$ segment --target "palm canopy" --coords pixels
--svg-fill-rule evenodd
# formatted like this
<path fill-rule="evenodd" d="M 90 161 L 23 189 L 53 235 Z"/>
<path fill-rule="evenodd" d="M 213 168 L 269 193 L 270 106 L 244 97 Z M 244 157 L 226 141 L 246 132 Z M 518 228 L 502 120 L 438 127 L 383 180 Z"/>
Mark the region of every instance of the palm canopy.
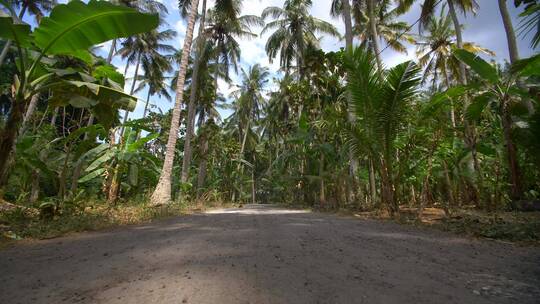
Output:
<path fill-rule="evenodd" d="M 394 0 L 384 0 L 377 3 L 375 10 L 375 23 L 380 40 L 387 44 L 392 50 L 402 53 L 407 53 L 407 49 L 403 42 L 414 43 L 414 37 L 406 33 L 410 26 L 405 22 L 395 20 L 405 12 L 399 7 L 394 5 Z M 366 12 L 365 2 L 360 1 L 355 1 L 353 8 L 353 14 L 356 22 L 352 32 L 357 36 L 365 43 L 371 41 L 371 34 L 369 28 L 369 18 Z"/>
<path fill-rule="evenodd" d="M 437 6 L 443 2 L 440 0 L 421 0 L 421 7 L 422 7 L 419 26 L 421 32 L 425 26 L 427 26 L 430 21 L 430 18 L 436 14 Z M 447 1 L 451 1 L 454 6 L 460 10 L 465 14 L 469 12 L 475 14 L 479 6 L 476 0 L 445 0 Z M 414 2 L 414 0 L 400 0 L 401 2 L 410 3 Z"/>
<path fill-rule="evenodd" d="M 146 61 L 151 62 L 152 57 L 156 57 L 162 53 L 172 53 L 176 51 L 174 47 L 162 42 L 170 40 L 176 36 L 176 32 L 170 29 L 162 31 L 154 30 L 134 36 L 126 38 L 122 43 L 122 47 L 118 52 L 122 58 L 127 60 L 127 65 L 129 65 L 137 62 L 137 58 L 141 55 L 141 63 Z"/>
<path fill-rule="evenodd" d="M 239 16 L 236 14 L 232 16 L 214 7 L 209 13 L 207 25 L 203 32 L 203 36 L 196 39 L 210 39 L 216 47 L 214 49 L 216 61 L 222 63 L 226 68 L 226 74 L 228 77 L 228 67 L 232 66 L 236 73 L 238 69 L 238 64 L 241 52 L 239 43 L 236 39 L 249 39 L 258 36 L 251 31 L 251 26 L 262 26 L 262 20 L 258 16 L 250 15 Z M 237 4 L 239 9 L 239 2 L 235 1 Z"/>
<path fill-rule="evenodd" d="M 15 10 L 20 10 L 19 17 L 21 17 L 27 12 L 31 13 L 35 18 L 37 23 L 41 22 L 41 18 L 45 16 L 45 13 L 50 11 L 57 4 L 57 0 L 10 0 L 6 1 L 9 6 Z"/>
<path fill-rule="evenodd" d="M 270 35 L 265 48 L 270 60 L 275 59 L 280 53 L 280 65 L 287 70 L 291 68 L 293 60 L 296 58 L 296 63 L 301 71 L 301 59 L 305 50 L 308 45 L 317 46 L 320 44 L 316 34 L 327 34 L 334 37 L 341 37 L 334 25 L 310 15 L 309 10 L 312 4 L 312 0 L 287 0 L 282 8 L 278 7 L 269 7 L 264 10 L 261 17 L 265 20 L 269 18 L 274 19 L 267 23 L 263 29 L 261 35 L 271 30 L 276 30 Z"/>
<path fill-rule="evenodd" d="M 459 66 L 459 60 L 453 56 L 452 50 L 457 47 L 455 39 L 456 34 L 453 26 L 451 17 L 446 13 L 445 8 L 441 9 L 439 17 L 432 16 L 427 24 L 425 25 L 424 34 L 419 37 L 417 43 L 417 55 L 419 63 L 424 69 L 424 75 L 423 80 L 424 82 L 431 76 L 434 85 L 438 80 L 440 76 L 445 79 L 447 88 L 450 84 L 452 75 L 459 75 L 460 71 Z M 490 55 L 495 55 L 494 53 L 471 42 L 465 42 L 462 47 L 471 53 L 484 53 Z"/>
<path fill-rule="evenodd" d="M 259 118 L 265 101 L 263 94 L 264 87 L 268 82 L 268 78 L 270 74 L 268 68 L 262 66 L 256 63 L 247 70 L 242 69 L 241 74 L 242 82 L 238 90 L 232 93 L 237 97 L 236 114 L 240 117 L 240 121 L 244 122 L 250 119 L 254 120 Z"/>
<path fill-rule="evenodd" d="M 390 159 L 393 154 L 395 139 L 403 125 L 409 104 L 415 97 L 419 89 L 420 79 L 419 74 L 420 70 L 414 62 L 410 61 L 400 64 L 387 71 L 378 71 L 374 55 L 363 47 L 359 47 L 345 54 L 344 65 L 348 75 L 347 88 L 351 96 L 351 104 L 356 117 L 360 121 L 357 125 L 363 128 L 366 139 L 370 138 L 369 145 L 372 152 L 377 153 L 382 153 L 387 160 L 387 165 L 391 163 Z M 356 145 L 355 150 L 360 148 Z"/>

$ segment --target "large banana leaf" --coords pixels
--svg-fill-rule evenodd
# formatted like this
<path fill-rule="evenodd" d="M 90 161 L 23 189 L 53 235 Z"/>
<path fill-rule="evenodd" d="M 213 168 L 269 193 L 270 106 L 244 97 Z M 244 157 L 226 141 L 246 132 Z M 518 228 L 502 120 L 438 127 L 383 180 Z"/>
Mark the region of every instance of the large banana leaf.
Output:
<path fill-rule="evenodd" d="M 478 56 L 463 49 L 455 49 L 454 52 L 454 56 L 467 65 L 483 79 L 493 84 L 499 82 L 499 77 L 496 69 L 490 64 Z"/>
<path fill-rule="evenodd" d="M 2 38 L 15 41 L 16 44 L 22 47 L 28 47 L 30 44 L 30 26 L 27 24 L 18 24 L 13 22 L 13 17 L 2 14 L 0 17 L 0 38 Z"/>
<path fill-rule="evenodd" d="M 117 38 L 124 37 L 152 30 L 158 26 L 159 18 L 157 14 L 144 14 L 124 6 L 117 6 L 105 1 L 98 1 L 92 0 L 87 4 L 81 1 L 75 0 L 65 4 L 57 5 L 52 11 L 49 17 L 43 18 L 39 26 L 34 33 L 35 44 L 47 54 L 78 54 L 80 50 L 84 50 L 94 45 Z"/>

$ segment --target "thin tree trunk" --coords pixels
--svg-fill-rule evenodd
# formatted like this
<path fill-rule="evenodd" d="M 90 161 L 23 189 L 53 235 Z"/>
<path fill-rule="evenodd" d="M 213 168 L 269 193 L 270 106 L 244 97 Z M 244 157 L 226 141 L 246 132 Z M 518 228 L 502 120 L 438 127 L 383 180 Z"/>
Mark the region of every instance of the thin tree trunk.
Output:
<path fill-rule="evenodd" d="M 254 156 L 253 166 L 251 175 L 252 185 L 251 189 L 252 195 L 252 204 L 256 204 L 256 192 L 255 175 L 255 158 Z"/>
<path fill-rule="evenodd" d="M 148 110 L 150 99 L 151 93 L 150 95 L 150 90 L 149 88 L 147 95 L 145 106 L 143 113 L 142 119 L 143 117 L 143 119 L 146 118 L 146 117 Z"/>
<path fill-rule="evenodd" d="M 383 70 L 382 62 L 378 37 L 377 28 L 374 9 L 375 9 L 375 4 L 374 0 L 367 0 L 367 4 L 369 23 L 369 27 L 373 51 L 375 54 L 377 64 L 379 71 Z"/>
<path fill-rule="evenodd" d="M 140 52 L 137 57 L 137 61 L 136 63 L 134 75 L 130 90 L 130 95 L 133 95 L 135 88 L 136 83 L 141 61 L 141 57 L 142 55 Z M 127 110 L 125 110 L 125 112 L 123 120 L 123 125 L 121 129 L 120 136 L 122 136 L 124 132 L 125 128 L 124 126 L 127 122 L 129 115 L 130 112 Z M 121 137 L 120 140 L 122 139 Z"/>
<path fill-rule="evenodd" d="M 467 119 L 464 119 L 465 131 L 465 141 L 471 152 L 474 169 L 476 173 L 477 177 L 478 189 L 475 189 L 476 192 L 480 192 L 481 196 L 483 192 L 483 180 L 478 159 L 476 148 L 476 132 L 475 128 L 468 123 Z M 447 0 L 449 8 L 449 12 L 451 16 L 453 22 L 454 28 L 456 35 L 456 46 L 461 49 L 463 46 L 462 30 L 453 1 L 451 0 Z M 460 83 L 467 86 L 468 82 L 465 65 L 461 62 L 459 62 L 459 67 L 460 71 L 459 75 Z M 465 96 L 464 101 L 464 110 L 469 106 L 469 100 L 467 96 Z"/>
<path fill-rule="evenodd" d="M 184 154 L 181 175 L 181 183 L 186 183 L 189 178 L 189 170 L 191 165 L 192 153 L 192 146 L 191 144 L 194 133 L 195 115 L 196 110 L 195 107 L 198 91 L 199 80 L 198 78 L 201 61 L 201 55 L 203 50 L 204 42 L 203 36 L 206 16 L 206 5 L 207 1 L 203 0 L 202 5 L 202 14 L 199 28 L 198 39 L 196 47 L 197 55 L 193 69 L 191 90 L 186 124 L 186 131 L 184 147 Z"/>
<path fill-rule="evenodd" d="M 512 138 L 512 120 L 511 116 L 509 112 L 507 101 L 505 99 L 503 106 L 503 110 L 502 121 L 504 137 L 507 151 L 507 155 L 510 174 L 511 190 L 511 198 L 515 201 L 521 199 L 523 194 L 522 190 L 521 173 L 517 155 L 517 149 Z"/>
<path fill-rule="evenodd" d="M 376 207 L 377 203 L 377 194 L 375 176 L 375 172 L 373 160 L 370 157 L 369 162 L 369 175 L 370 191 L 371 205 Z"/>
<path fill-rule="evenodd" d="M 452 183 L 450 177 L 448 166 L 446 160 L 443 160 L 443 165 L 445 180 L 448 198 L 448 202 L 445 206 L 445 212 L 448 217 L 450 215 L 450 211 L 455 207 L 455 202 Z"/>
<path fill-rule="evenodd" d="M 351 12 L 351 8 L 349 0 L 342 0 L 343 8 L 343 13 L 345 29 L 345 33 L 346 49 L 352 49 L 353 45 L 353 36 L 352 27 Z"/>
<path fill-rule="evenodd" d="M 509 52 L 510 62 L 513 63 L 519 60 L 519 55 L 517 43 L 515 34 L 513 26 L 509 12 L 506 4 L 506 0 L 498 0 L 499 9 L 501 14 L 502 19 L 506 34 Z"/>
<path fill-rule="evenodd" d="M 198 4 L 199 0 L 191 0 L 191 8 L 182 54 L 180 68 L 178 75 L 175 105 L 172 115 L 170 131 L 166 149 L 166 153 L 161 175 L 158 184 L 151 197 L 151 202 L 156 205 L 168 204 L 171 200 L 171 192 L 172 172 L 174 160 L 176 144 L 178 137 L 178 133 L 180 121 L 180 115 L 184 92 L 185 78 L 193 36 L 194 25 L 197 12 Z"/>
<path fill-rule="evenodd" d="M 207 156 L 209 145 L 208 141 L 205 135 L 201 138 L 201 158 L 198 171 L 197 182 L 197 196 L 199 199 L 202 194 L 202 191 L 204 187 L 205 180 L 207 171 L 207 165 L 208 163 Z"/>
<path fill-rule="evenodd" d="M 114 56 L 115 51 L 116 47 L 117 41 L 116 39 L 113 39 L 112 42 L 107 59 L 107 63 L 111 63 Z M 128 66 L 127 64 L 126 66 Z"/>
<path fill-rule="evenodd" d="M 33 95 L 30 101 L 28 106 L 24 117 L 19 131 L 19 136 L 23 135 L 25 133 L 28 122 L 35 111 L 37 104 L 39 100 L 39 94 L 34 94 L 36 95 Z"/>
<path fill-rule="evenodd" d="M 24 100 L 13 100 L 11 109 L 10 114 L 4 129 L 0 131 L 0 190 L 4 186 L 7 181 L 8 175 L 8 170 L 10 162 L 11 157 L 15 152 L 15 144 L 20 125 L 23 119 L 23 114 L 25 102 Z"/>

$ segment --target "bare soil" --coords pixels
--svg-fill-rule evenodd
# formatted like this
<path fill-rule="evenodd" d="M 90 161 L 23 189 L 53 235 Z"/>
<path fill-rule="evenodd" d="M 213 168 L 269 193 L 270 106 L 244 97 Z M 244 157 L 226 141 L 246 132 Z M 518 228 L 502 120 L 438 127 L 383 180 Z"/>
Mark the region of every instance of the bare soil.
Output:
<path fill-rule="evenodd" d="M 240 209 L 224 209 L 202 214 L 174 218 L 149 224 L 119 228 L 107 231 L 78 234 L 56 239 L 21 243 L 0 251 L 0 303 L 262 303 L 526 303 L 540 303 L 540 251 L 538 247 L 522 247 L 505 243 L 459 237 L 448 233 L 387 222 L 285 209 L 270 206 L 250 205 Z"/>

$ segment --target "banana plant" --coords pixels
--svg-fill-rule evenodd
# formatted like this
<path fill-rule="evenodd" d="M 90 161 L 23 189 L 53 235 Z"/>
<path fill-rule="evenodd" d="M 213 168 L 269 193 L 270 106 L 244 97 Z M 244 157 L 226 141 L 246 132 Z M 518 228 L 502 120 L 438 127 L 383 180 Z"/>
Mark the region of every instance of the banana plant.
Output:
<path fill-rule="evenodd" d="M 530 90 L 526 90 L 524 86 L 533 87 L 538 85 L 534 83 L 534 78 L 540 76 L 540 54 L 515 62 L 507 73 L 499 73 L 496 67 L 487 62 L 480 57 L 463 49 L 455 49 L 453 55 L 470 68 L 479 78 L 479 82 L 463 86 L 457 86 L 435 95 L 430 102 L 434 108 L 440 108 L 444 106 L 447 99 L 458 98 L 467 94 L 473 96 L 473 100 L 466 110 L 465 117 L 470 120 L 479 120 L 484 112 L 490 109 L 500 118 L 502 127 L 508 167 L 510 173 L 511 197 L 514 201 L 522 198 L 523 192 L 521 173 L 518 157 L 517 148 L 513 135 L 513 131 L 516 125 L 516 117 L 530 114 L 527 108 L 535 99 Z M 528 83 L 528 79 L 533 79 L 533 83 Z"/>
<path fill-rule="evenodd" d="M 159 18 L 157 14 L 144 14 L 130 8 L 122 6 L 117 6 L 105 1 L 90 1 L 86 3 L 76 0 L 68 3 L 56 6 L 51 12 L 50 16 L 43 18 L 38 27 L 33 31 L 29 25 L 16 20 L 2 12 L 0 16 L 0 38 L 11 40 L 17 55 L 17 72 L 14 78 L 11 99 L 12 108 L 5 127 L 0 133 L 0 187 L 5 181 L 8 161 L 14 149 L 18 130 L 21 123 L 25 106 L 34 95 L 52 90 L 59 89 L 65 93 L 71 92 L 71 95 L 65 94 L 70 100 L 75 99 L 94 109 L 99 109 L 98 102 L 89 102 L 106 99 L 110 104 L 118 100 L 132 100 L 118 106 L 128 110 L 133 109 L 136 98 L 126 94 L 118 88 L 113 88 L 83 80 L 65 80 L 56 73 L 50 69 L 50 58 L 56 55 L 64 55 L 76 57 L 89 62 L 93 59 L 88 49 L 93 46 L 113 39 L 125 37 L 150 30 L 158 26 Z M 0 4 L 8 10 L 12 9 L 7 0 L 0 0 Z M 108 112 L 101 109 L 94 114 L 98 115 Z"/>
<path fill-rule="evenodd" d="M 78 183 L 86 183 L 102 177 L 106 177 L 105 183 L 106 183 L 107 194 L 112 203 L 117 199 L 120 188 L 120 178 L 123 172 L 127 171 L 127 186 L 132 187 L 138 186 L 139 182 L 139 172 L 144 171 L 154 176 L 158 176 L 159 172 L 159 160 L 153 155 L 144 149 L 146 144 L 159 136 L 159 133 L 152 133 L 142 138 L 138 138 L 140 131 L 137 125 L 137 121 L 132 121 L 124 126 L 124 131 L 123 138 L 118 144 L 104 143 L 86 152 L 78 161 L 83 162 L 88 160 L 92 161 L 85 170 L 86 175 L 79 179 Z"/>

